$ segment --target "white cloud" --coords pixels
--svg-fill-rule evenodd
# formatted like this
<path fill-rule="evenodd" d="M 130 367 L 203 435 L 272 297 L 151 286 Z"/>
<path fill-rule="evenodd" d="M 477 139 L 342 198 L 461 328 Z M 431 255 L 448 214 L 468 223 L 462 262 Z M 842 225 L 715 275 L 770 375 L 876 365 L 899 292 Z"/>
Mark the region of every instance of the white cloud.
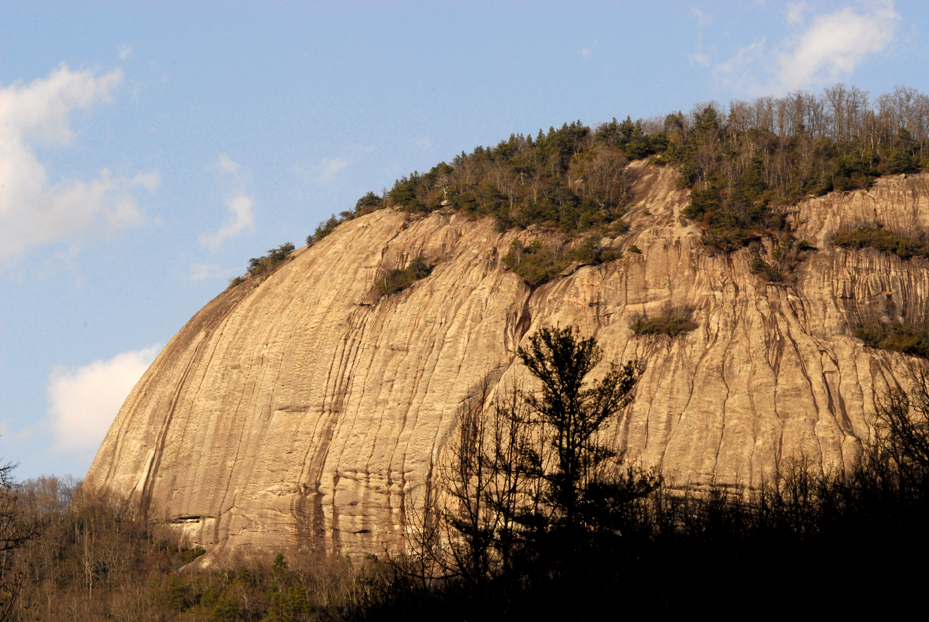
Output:
<path fill-rule="evenodd" d="M 293 168 L 294 172 L 301 180 L 304 184 L 313 185 L 324 185 L 329 184 L 336 180 L 337 176 L 353 162 L 351 158 L 339 156 L 334 157 L 324 157 L 316 163 L 303 166 L 296 164 Z"/>
<path fill-rule="evenodd" d="M 757 75 L 753 68 L 756 64 L 764 63 L 767 54 L 766 47 L 766 42 L 764 38 L 752 42 L 752 44 L 740 50 L 736 56 L 725 62 L 718 65 L 714 68 L 714 74 L 739 90 L 753 91 L 758 90 Z"/>
<path fill-rule="evenodd" d="M 341 157 L 337 157 L 333 158 L 324 158 L 321 163 L 321 172 L 319 176 L 319 182 L 326 183 L 332 180 L 334 176 L 347 167 L 349 163 L 349 161 Z"/>
<path fill-rule="evenodd" d="M 14 434 L 10 435 L 10 420 L 0 420 L 0 444 L 5 440 L 21 441 L 26 439 L 31 434 L 32 428 L 30 427 L 22 428 Z"/>
<path fill-rule="evenodd" d="M 897 22 L 900 16 L 896 13 L 892 1 L 875 6 L 871 11 L 859 13 L 850 8 L 815 17 L 809 26 L 786 51 L 779 55 L 779 71 L 777 82 L 782 90 L 804 88 L 848 78 L 867 56 L 881 52 L 892 42 Z"/>
<path fill-rule="evenodd" d="M 128 45 L 129 44 L 125 44 L 119 47 L 118 55 L 119 59 L 124 61 L 130 56 L 132 55 L 133 50 L 132 46 Z"/>
<path fill-rule="evenodd" d="M 228 156 L 224 155 L 220 155 L 218 164 L 219 168 L 224 172 L 234 175 L 237 175 L 241 167 L 241 165 L 233 161 L 232 161 Z"/>
<path fill-rule="evenodd" d="M 713 15 L 705 13 L 696 8 L 691 8 L 691 14 L 698 19 L 698 25 L 702 26 L 711 24 L 713 21 Z"/>
<path fill-rule="evenodd" d="M 705 67 L 709 67 L 711 65 L 709 56 L 705 54 L 699 53 L 691 53 L 688 57 L 691 62 L 698 64 Z"/>
<path fill-rule="evenodd" d="M 0 262 L 21 254 L 34 246 L 63 239 L 88 230 L 115 232 L 140 224 L 144 219 L 132 192 L 140 186 L 152 190 L 160 183 L 156 173 L 146 173 L 130 179 L 113 176 L 104 168 L 96 179 L 51 181 L 44 165 L 37 157 L 33 145 L 38 142 L 55 147 L 67 147 L 73 138 L 69 117 L 74 110 L 88 108 L 99 102 L 111 102 L 111 92 L 123 81 L 123 73 L 119 70 L 97 76 L 91 70 L 73 71 L 63 65 L 45 77 L 26 84 L 19 81 L 0 88 Z"/>
<path fill-rule="evenodd" d="M 190 280 L 195 282 L 205 280 L 211 278 L 216 278 L 222 276 L 223 272 L 220 266 L 215 264 L 205 264 L 191 263 L 191 273 L 189 277 Z"/>
<path fill-rule="evenodd" d="M 225 224 L 217 232 L 210 234 L 204 233 L 199 236 L 198 240 L 200 244 L 209 248 L 212 252 L 216 252 L 225 240 L 234 238 L 246 229 L 252 227 L 254 223 L 253 211 L 254 203 L 254 196 L 246 194 L 245 188 L 248 178 L 247 173 L 241 169 L 241 165 L 233 161 L 225 155 L 221 155 L 218 161 L 218 168 L 221 173 L 232 177 L 235 186 L 231 196 L 224 202 L 230 215 Z"/>
<path fill-rule="evenodd" d="M 769 47 L 763 37 L 738 52 L 734 57 L 716 66 L 713 71 L 715 75 L 726 83 L 743 90 L 770 93 L 781 93 L 793 90 L 812 88 L 847 79 L 867 57 L 884 51 L 892 42 L 900 16 L 894 10 L 893 1 L 886 1 L 858 10 L 848 7 L 835 12 L 811 16 L 808 25 L 795 36 Z M 808 6 L 803 3 L 792 3 L 785 10 L 785 19 L 790 26 L 803 27 L 807 20 Z"/>
<path fill-rule="evenodd" d="M 231 214 L 230 218 L 219 230 L 212 234 L 201 234 L 198 239 L 200 244 L 209 248 L 212 252 L 216 252 L 225 240 L 234 238 L 247 228 L 254 224 L 252 211 L 254 203 L 253 197 L 242 194 L 229 198 L 224 203 Z"/>
<path fill-rule="evenodd" d="M 580 51 L 581 56 L 585 58 L 591 57 L 594 51 L 598 45 L 598 41 L 596 39 L 591 46 L 583 48 Z"/>
<path fill-rule="evenodd" d="M 803 23 L 808 6 L 803 2 L 797 2 L 795 3 L 788 3 L 785 13 L 786 20 L 789 25 L 798 25 Z"/>
<path fill-rule="evenodd" d="M 73 370 L 63 367 L 56 368 L 52 373 L 48 384 L 49 420 L 57 451 L 80 453 L 91 453 L 96 451 L 126 398 L 161 349 L 161 345 L 154 345 L 144 349 L 122 353 L 106 361 L 96 361 Z"/>
<path fill-rule="evenodd" d="M 374 146 L 366 145 L 350 145 L 341 150 L 341 154 L 315 159 L 311 162 L 299 163 L 293 163 L 292 168 L 293 172 L 298 179 L 302 187 L 318 189 L 328 185 L 327 191 L 341 178 L 346 170 L 357 164 L 358 161 L 375 150 Z"/>

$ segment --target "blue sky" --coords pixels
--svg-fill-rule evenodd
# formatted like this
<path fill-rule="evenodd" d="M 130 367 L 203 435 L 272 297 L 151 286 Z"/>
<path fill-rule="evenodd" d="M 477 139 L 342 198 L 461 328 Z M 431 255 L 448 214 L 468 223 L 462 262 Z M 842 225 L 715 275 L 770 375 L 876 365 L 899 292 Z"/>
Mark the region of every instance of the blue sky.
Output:
<path fill-rule="evenodd" d="M 163 345 L 252 258 L 289 240 L 300 247 L 322 219 L 352 207 L 361 194 L 390 187 L 397 178 L 518 132 L 531 133 L 577 119 L 591 125 L 618 117 L 654 117 L 711 100 L 722 102 L 801 89 L 814 92 L 841 80 L 877 95 L 901 84 L 927 92 L 929 9 L 919 2 L 665 2 L 646 6 L 639 2 L 202 2 L 193 10 L 186 3 L 56 2 L 5 0 L 0 6 L 0 458 L 19 463 L 18 478 L 69 473 L 82 477 L 124 397 Z"/>

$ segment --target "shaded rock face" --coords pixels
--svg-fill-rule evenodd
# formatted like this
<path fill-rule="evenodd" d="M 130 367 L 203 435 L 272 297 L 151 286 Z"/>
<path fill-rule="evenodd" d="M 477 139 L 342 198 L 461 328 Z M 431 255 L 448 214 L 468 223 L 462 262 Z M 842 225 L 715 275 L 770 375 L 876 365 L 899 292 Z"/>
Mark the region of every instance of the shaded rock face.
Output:
<path fill-rule="evenodd" d="M 750 273 L 748 251 L 712 256 L 700 245 L 700 230 L 679 218 L 688 194 L 675 189 L 675 171 L 635 164 L 629 233 L 611 243 L 621 249 L 633 244 L 643 251 L 602 266 L 587 266 L 532 291 L 501 262 L 517 232 L 499 233 L 491 222 L 437 213 L 409 223 L 404 214 L 385 209 L 346 223 L 312 248 L 298 250 L 289 262 L 257 287 L 247 282 L 216 297 L 175 336 L 131 393 L 108 433 L 84 483 L 114 492 L 210 549 L 209 561 L 232 551 L 269 551 L 303 544 L 351 554 L 376 553 L 401 542 L 405 512 L 414 507 L 438 468 L 462 404 L 484 383 L 502 388 L 531 380 L 516 355 L 518 345 L 539 327 L 577 325 L 584 336 L 595 336 L 604 351 L 604 362 L 637 359 L 646 365 L 634 402 L 611 429 L 616 447 L 645 466 L 658 466 L 676 485 L 758 485 L 780 462 L 799 455 L 826 470 L 850 466 L 869 436 L 874 400 L 890 386 L 907 385 L 908 358 L 865 348 L 852 332 L 863 317 L 926 318 L 929 298 L 929 263 L 922 259 L 905 261 L 873 251 L 847 252 L 828 243 L 835 231 L 876 221 L 901 232 L 929 229 L 929 177 L 886 178 L 867 191 L 831 195 L 804 203 L 791 212 L 799 237 L 821 248 L 798 267 L 792 285 L 771 286 Z M 638 316 L 688 306 L 699 328 L 676 338 L 635 336 L 628 327 Z M 398 294 L 380 299 L 373 293 L 376 278 L 421 254 L 438 263 L 430 276 Z"/>

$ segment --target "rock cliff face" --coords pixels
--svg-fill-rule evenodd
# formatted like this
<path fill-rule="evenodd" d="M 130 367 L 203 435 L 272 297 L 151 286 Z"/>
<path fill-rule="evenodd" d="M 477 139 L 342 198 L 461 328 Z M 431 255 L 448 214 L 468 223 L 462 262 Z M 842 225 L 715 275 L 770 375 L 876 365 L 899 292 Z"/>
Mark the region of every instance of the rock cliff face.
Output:
<path fill-rule="evenodd" d="M 906 261 L 872 251 L 850 252 L 829 244 L 834 231 L 877 220 L 898 231 L 929 230 L 929 176 L 886 178 L 867 191 L 831 195 L 805 202 L 790 213 L 802 237 L 821 249 L 800 265 L 790 286 L 768 285 L 750 273 L 748 252 L 712 256 L 701 247 L 699 230 L 679 218 L 688 195 L 674 188 L 675 171 L 635 164 L 630 232 L 610 242 L 618 248 L 639 247 L 614 263 L 582 267 L 533 291 L 501 264 L 516 232 L 498 233 L 491 222 L 438 213 L 408 223 L 405 215 L 385 209 L 346 223 L 315 246 L 295 252 L 291 260 L 256 288 L 247 282 L 216 297 L 175 336 L 131 393 L 108 433 L 84 482 L 114 492 L 208 547 L 211 559 L 232 549 L 268 551 L 305 542 L 357 555 L 398 544 L 405 513 L 420 497 L 456 425 L 458 407 L 483 382 L 502 387 L 529 377 L 515 355 L 522 340 L 541 326 L 574 325 L 598 339 L 608 361 L 641 360 L 646 366 L 633 403 L 613 430 L 616 446 L 646 466 L 657 465 L 675 484 L 758 484 L 781 460 L 802 455 L 825 469 L 841 468 L 854 460 L 867 437 L 874 398 L 889 386 L 906 385 L 908 358 L 866 348 L 851 333 L 862 317 L 927 318 L 929 263 L 921 259 Z M 638 315 L 688 305 L 699 328 L 676 338 L 635 336 L 628 326 Z M 432 274 L 401 293 L 378 300 L 372 290 L 377 277 L 421 254 L 438 263 Z"/>

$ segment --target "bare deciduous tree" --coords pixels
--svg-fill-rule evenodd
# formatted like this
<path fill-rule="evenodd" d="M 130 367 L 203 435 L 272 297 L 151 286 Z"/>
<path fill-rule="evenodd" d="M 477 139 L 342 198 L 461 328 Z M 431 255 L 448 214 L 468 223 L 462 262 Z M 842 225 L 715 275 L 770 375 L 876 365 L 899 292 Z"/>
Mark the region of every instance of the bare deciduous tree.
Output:
<path fill-rule="evenodd" d="M 19 487 L 14 478 L 12 473 L 16 465 L 8 463 L 0 467 L 0 621 L 11 619 L 18 596 L 22 587 L 23 577 L 22 573 L 15 563 L 14 554 L 35 534 L 32 526 L 23 513 L 19 500 Z"/>

